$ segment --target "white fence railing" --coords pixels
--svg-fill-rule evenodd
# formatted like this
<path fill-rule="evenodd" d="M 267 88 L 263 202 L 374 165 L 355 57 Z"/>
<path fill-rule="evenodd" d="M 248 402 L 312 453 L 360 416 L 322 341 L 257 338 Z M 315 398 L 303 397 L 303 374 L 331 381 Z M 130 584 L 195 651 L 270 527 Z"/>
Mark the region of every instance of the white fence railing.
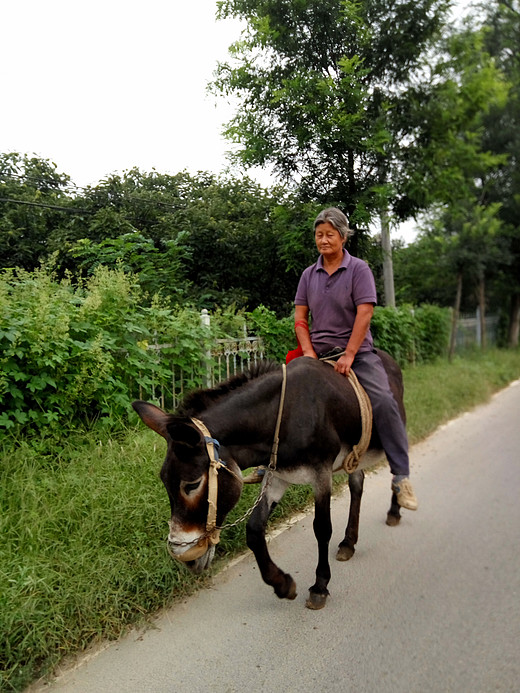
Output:
<path fill-rule="evenodd" d="M 157 360 L 157 370 L 147 391 L 140 387 L 139 398 L 151 399 L 166 409 L 175 411 L 186 392 L 203 387 L 212 387 L 216 384 L 233 376 L 264 358 L 264 345 L 260 338 L 247 335 L 245 328 L 243 337 L 228 339 L 219 339 L 209 342 L 204 359 L 187 370 L 176 365 L 167 351 L 172 348 L 173 344 L 150 344 L 147 348 L 156 352 Z M 201 313 L 201 324 L 210 327 L 210 317 L 205 308 Z"/>

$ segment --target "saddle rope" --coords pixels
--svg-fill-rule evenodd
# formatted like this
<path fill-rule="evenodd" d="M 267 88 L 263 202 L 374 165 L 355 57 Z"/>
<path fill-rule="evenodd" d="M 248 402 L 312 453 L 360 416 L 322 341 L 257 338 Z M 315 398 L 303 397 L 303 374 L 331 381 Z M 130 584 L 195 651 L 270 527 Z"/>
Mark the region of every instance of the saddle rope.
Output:
<path fill-rule="evenodd" d="M 361 421 L 362 428 L 361 437 L 358 443 L 354 445 L 352 449 L 345 458 L 342 465 L 344 470 L 349 474 L 355 472 L 363 456 L 366 452 L 369 446 L 372 432 L 372 408 L 370 400 L 365 390 L 361 385 L 352 368 L 349 371 L 348 379 L 357 397 L 360 409 Z M 333 358 L 319 359 L 333 367 L 335 360 L 343 354 L 335 354 Z"/>

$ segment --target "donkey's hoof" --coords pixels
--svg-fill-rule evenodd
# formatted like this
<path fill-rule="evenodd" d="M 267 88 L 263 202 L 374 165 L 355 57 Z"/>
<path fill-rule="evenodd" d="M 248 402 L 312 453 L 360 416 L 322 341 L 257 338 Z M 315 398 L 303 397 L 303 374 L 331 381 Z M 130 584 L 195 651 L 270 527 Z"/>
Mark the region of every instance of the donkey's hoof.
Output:
<path fill-rule="evenodd" d="M 351 559 L 355 552 L 355 548 L 345 545 L 340 544 L 336 556 L 336 560 L 341 561 L 347 561 Z"/>
<path fill-rule="evenodd" d="M 293 600 L 296 598 L 297 594 L 296 584 L 291 575 L 287 574 L 283 574 L 282 578 L 278 584 L 274 585 L 275 594 L 281 599 L 286 599 Z"/>
<path fill-rule="evenodd" d="M 325 606 L 328 594 L 328 593 L 325 594 L 317 593 L 310 591 L 308 599 L 306 601 L 306 607 L 312 610 L 320 610 Z"/>
<path fill-rule="evenodd" d="M 388 513 L 387 516 L 386 520 L 386 524 L 389 526 L 397 526 L 400 522 L 401 517 Z"/>
<path fill-rule="evenodd" d="M 296 584 L 292 578 L 291 579 L 291 584 L 290 584 L 286 598 L 290 600 L 294 600 L 296 598 L 297 594 Z"/>

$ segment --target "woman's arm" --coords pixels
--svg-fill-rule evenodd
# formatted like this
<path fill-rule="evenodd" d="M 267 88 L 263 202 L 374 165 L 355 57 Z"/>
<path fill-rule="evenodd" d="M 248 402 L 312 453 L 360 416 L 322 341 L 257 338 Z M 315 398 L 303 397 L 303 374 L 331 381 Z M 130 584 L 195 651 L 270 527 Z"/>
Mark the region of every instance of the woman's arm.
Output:
<path fill-rule="evenodd" d="M 302 349 L 304 356 L 308 356 L 316 359 L 318 358 L 313 348 L 310 338 L 308 323 L 309 311 L 308 306 L 300 305 L 295 305 L 295 332 L 299 343 Z"/>
<path fill-rule="evenodd" d="M 371 319 L 374 311 L 374 307 L 372 303 L 365 303 L 357 306 L 357 311 L 352 332 L 344 355 L 340 357 L 334 366 L 336 371 L 348 376 L 351 366 L 358 351 L 365 338 L 370 326 Z"/>

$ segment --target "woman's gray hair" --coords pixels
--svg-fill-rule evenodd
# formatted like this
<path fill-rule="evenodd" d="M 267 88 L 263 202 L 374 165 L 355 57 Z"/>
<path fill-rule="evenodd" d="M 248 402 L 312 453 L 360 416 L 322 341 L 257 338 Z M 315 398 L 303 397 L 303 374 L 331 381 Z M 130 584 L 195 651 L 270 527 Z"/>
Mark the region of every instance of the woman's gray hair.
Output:
<path fill-rule="evenodd" d="M 353 230 L 349 226 L 348 220 L 345 214 L 339 208 L 332 207 L 321 211 L 314 221 L 314 231 L 318 225 L 328 222 L 338 231 L 342 239 L 345 240 L 354 234 Z"/>

